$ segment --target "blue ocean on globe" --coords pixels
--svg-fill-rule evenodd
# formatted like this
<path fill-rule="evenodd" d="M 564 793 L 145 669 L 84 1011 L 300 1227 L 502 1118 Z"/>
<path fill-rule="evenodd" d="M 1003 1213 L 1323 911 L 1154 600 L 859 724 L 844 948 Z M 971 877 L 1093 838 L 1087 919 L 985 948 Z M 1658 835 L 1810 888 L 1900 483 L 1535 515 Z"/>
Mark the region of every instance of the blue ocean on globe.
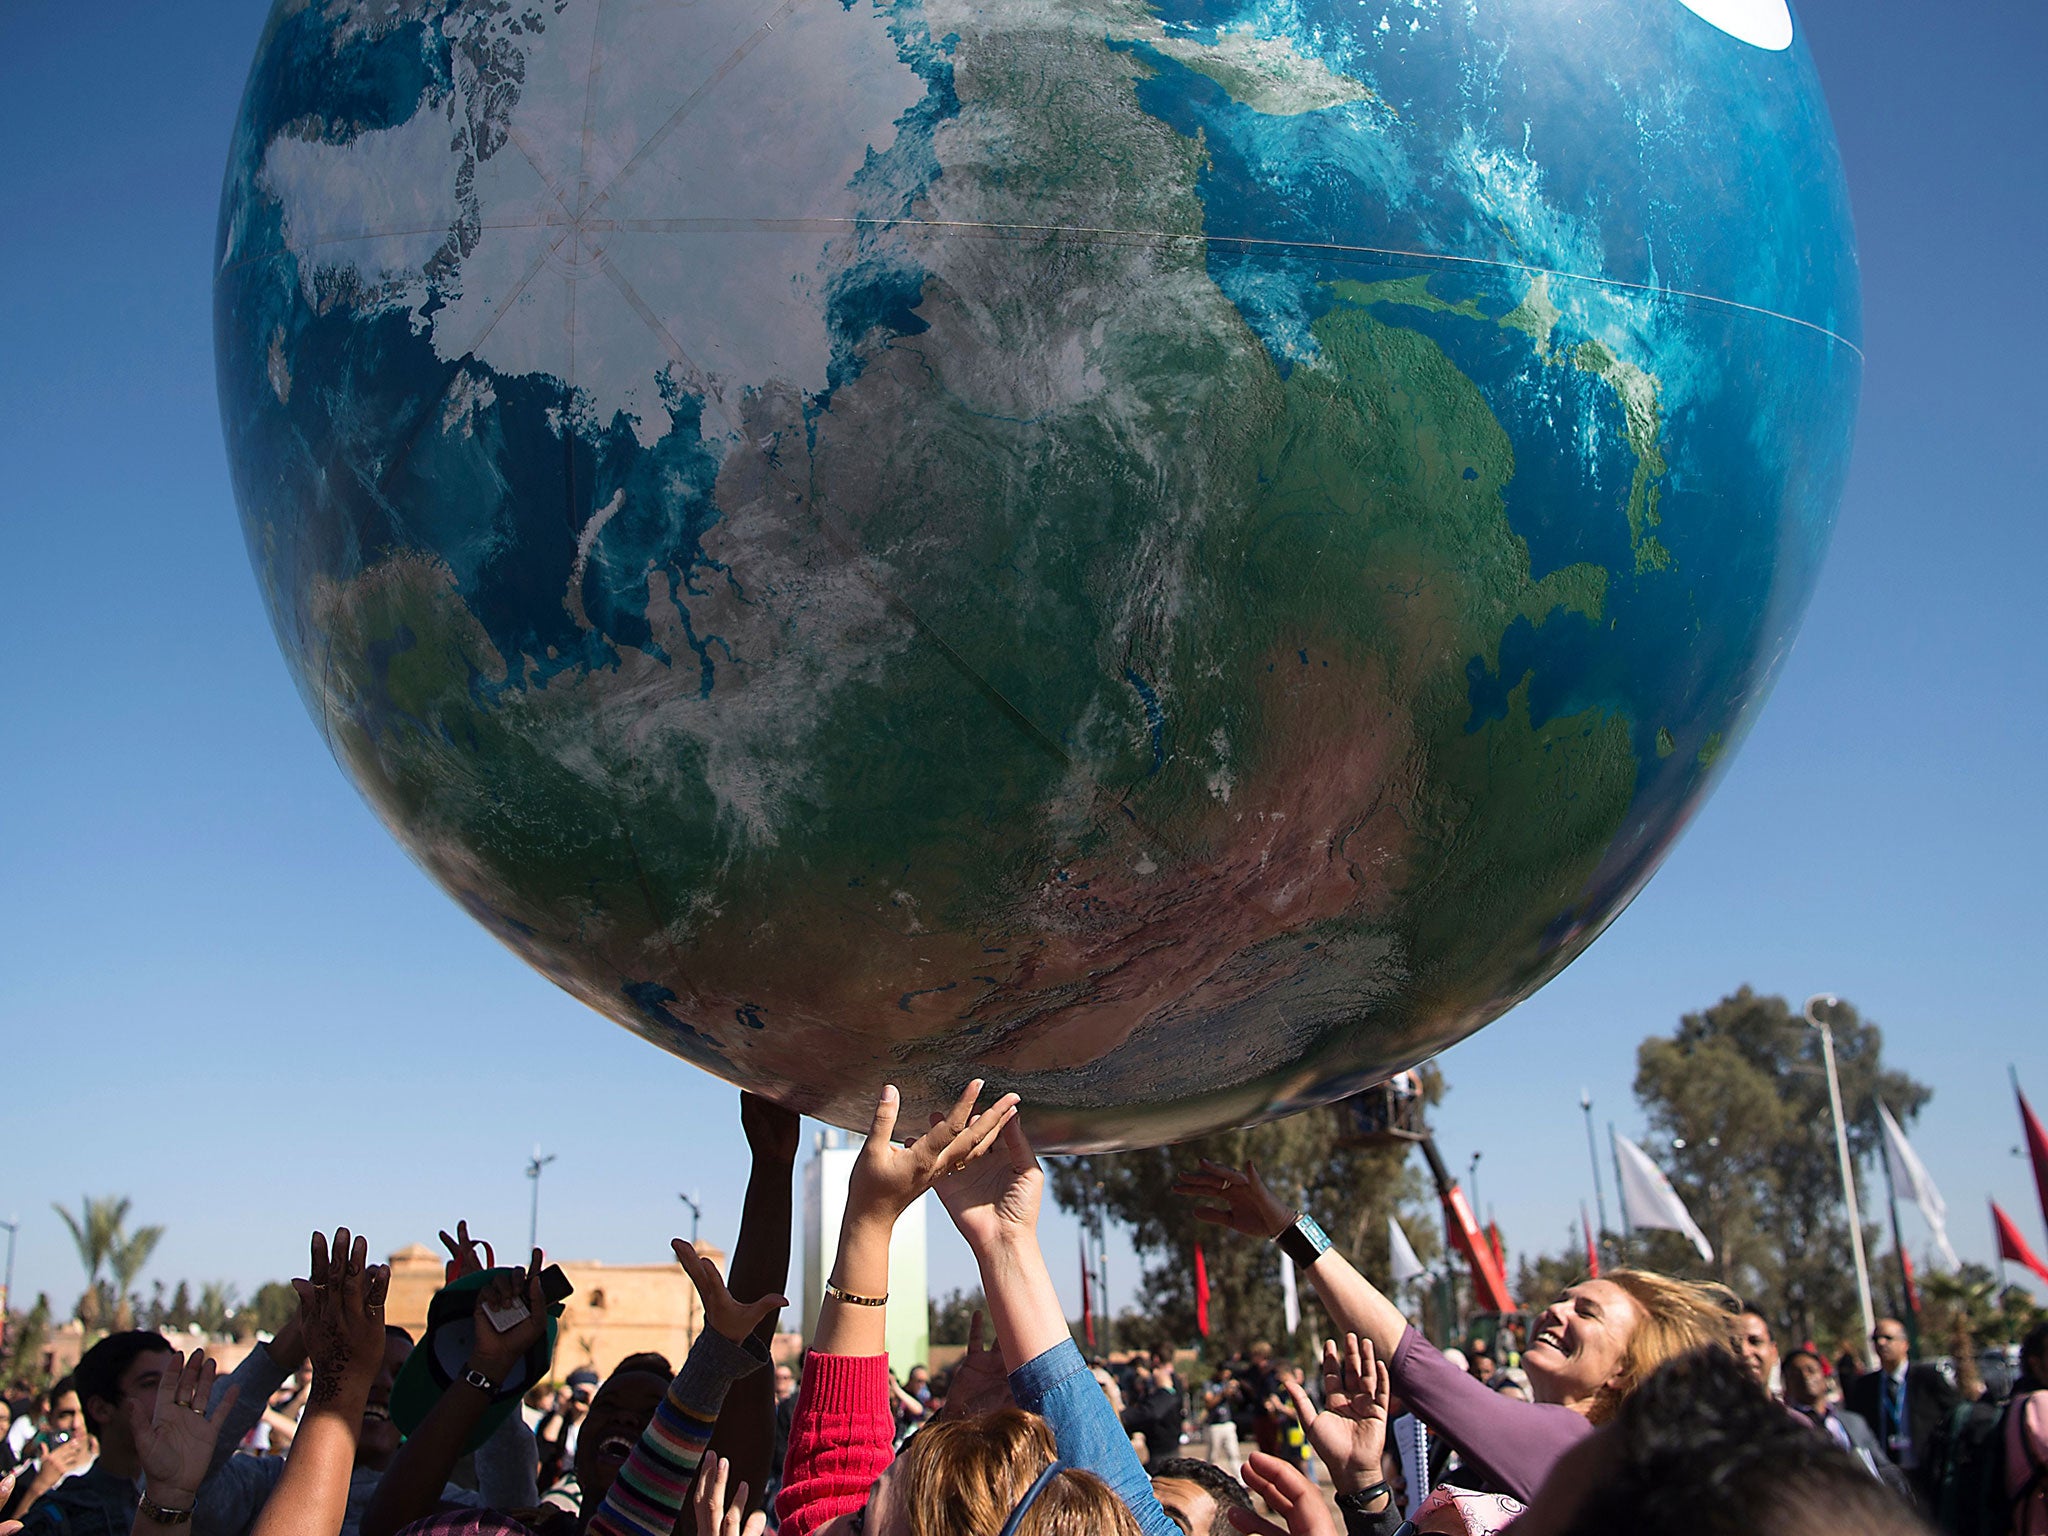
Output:
<path fill-rule="evenodd" d="M 1093 1149 L 1177 1139 L 1341 1098 L 1476 1031 L 1568 965 L 1638 892 L 1727 765 L 1785 656 L 1817 576 L 1847 468 L 1860 373 L 1858 280 L 1843 176 L 1811 56 L 1783 0 L 277 0 L 259 44 L 227 165 L 216 266 L 218 389 L 248 547 L 286 660 L 337 761 L 421 868 L 517 954 L 594 1009 L 710 1072 L 848 1125 L 893 1081 L 914 1115 L 975 1074 L 1024 1095 L 1043 1145 Z"/>

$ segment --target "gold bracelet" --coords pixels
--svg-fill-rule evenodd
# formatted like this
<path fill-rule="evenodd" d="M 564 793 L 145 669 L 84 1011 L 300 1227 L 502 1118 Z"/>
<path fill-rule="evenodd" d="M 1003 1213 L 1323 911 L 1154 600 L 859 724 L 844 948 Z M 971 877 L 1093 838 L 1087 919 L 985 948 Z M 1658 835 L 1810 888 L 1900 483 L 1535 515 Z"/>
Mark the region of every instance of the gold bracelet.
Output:
<path fill-rule="evenodd" d="M 880 1307 L 885 1305 L 888 1298 L 886 1294 L 878 1297 L 861 1295 L 845 1291 L 829 1279 L 824 1284 L 825 1296 L 847 1304 L 866 1307 Z"/>

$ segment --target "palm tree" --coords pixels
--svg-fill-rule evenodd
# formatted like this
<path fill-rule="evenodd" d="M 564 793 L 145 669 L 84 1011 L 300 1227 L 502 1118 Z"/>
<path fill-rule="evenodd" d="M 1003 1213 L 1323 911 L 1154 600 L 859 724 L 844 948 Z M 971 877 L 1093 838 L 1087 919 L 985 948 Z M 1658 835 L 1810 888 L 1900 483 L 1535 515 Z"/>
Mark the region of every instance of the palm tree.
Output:
<path fill-rule="evenodd" d="M 122 1229 L 132 1202 L 126 1197 L 100 1197 L 82 1196 L 80 1213 L 76 1216 L 53 1201 L 53 1207 L 69 1229 L 87 1276 L 86 1292 L 94 1301 L 81 1304 L 81 1321 L 88 1309 L 96 1314 L 92 1322 L 101 1321 L 109 1309 L 101 1306 L 100 1285 L 102 1271 L 122 1239 Z"/>
<path fill-rule="evenodd" d="M 133 1287 L 140 1273 L 146 1266 L 165 1229 L 160 1224 L 140 1228 L 118 1239 L 107 1257 L 115 1292 L 114 1326 L 118 1331 L 134 1327 Z"/>

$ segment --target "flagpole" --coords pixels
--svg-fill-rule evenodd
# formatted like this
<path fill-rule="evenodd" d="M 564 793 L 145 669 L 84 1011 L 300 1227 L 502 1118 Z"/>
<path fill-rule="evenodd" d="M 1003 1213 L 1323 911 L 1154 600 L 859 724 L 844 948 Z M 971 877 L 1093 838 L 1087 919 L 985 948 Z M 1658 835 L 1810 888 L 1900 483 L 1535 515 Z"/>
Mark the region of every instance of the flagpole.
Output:
<path fill-rule="evenodd" d="M 1610 1154 L 1613 1160 L 1623 1225 L 1624 1242 L 1632 1244 L 1633 1231 L 1621 1168 L 1618 1141 L 1614 1123 L 1609 1120 Z M 1623 1254 L 1624 1260 L 1632 1256 L 1625 1248 Z"/>
<path fill-rule="evenodd" d="M 1861 1227 L 1861 1212 L 1854 1181 L 1852 1163 L 1843 1115 L 1831 1026 L 1815 1012 L 1820 1007 L 1835 1005 L 1838 1001 L 1832 994 L 1816 994 L 1808 999 L 1803 1011 L 1806 1022 L 1820 1033 L 1856 1278 L 1863 1328 L 1862 1358 L 1868 1363 L 1874 1360 L 1870 1338 L 1876 1325 Z"/>
<path fill-rule="evenodd" d="M 1901 1236 L 1895 1181 L 1891 1164 L 1891 1154 L 1888 1146 L 1882 1159 L 1884 1169 L 1891 1230 L 1901 1285 L 1901 1304 L 1911 1352 L 1916 1358 L 1920 1353 L 1919 1310 Z"/>
<path fill-rule="evenodd" d="M 1604 1241 L 1608 1228 L 1602 1177 L 1597 1152 L 1597 1144 L 1592 1113 L 1592 1100 L 1589 1090 L 1582 1086 L 1580 1100 L 1585 1123 L 1589 1155 L 1595 1186 L 1596 1208 L 1599 1220 L 1598 1241 Z"/>

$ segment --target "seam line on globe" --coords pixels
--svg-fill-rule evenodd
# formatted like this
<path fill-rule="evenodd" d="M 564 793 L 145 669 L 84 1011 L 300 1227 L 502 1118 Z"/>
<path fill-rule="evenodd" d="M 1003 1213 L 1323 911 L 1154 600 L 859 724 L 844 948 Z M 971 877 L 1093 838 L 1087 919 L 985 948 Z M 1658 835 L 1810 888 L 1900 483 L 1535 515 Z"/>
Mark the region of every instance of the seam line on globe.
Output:
<path fill-rule="evenodd" d="M 1063 225 L 1032 225 L 969 221 L 851 218 L 758 218 L 741 216 L 662 219 L 618 219 L 609 223 L 621 233 L 822 233 L 876 229 L 931 230 L 992 237 L 1071 236 L 1163 244 L 1196 244 L 1302 250 L 1493 268 L 1586 283 L 1653 296 L 1690 300 L 1779 320 L 1811 331 L 1837 342 L 1865 361 L 1863 348 L 1822 324 L 1771 308 L 1698 291 L 1572 271 L 1540 264 L 1408 249 L 1265 237 Z M 444 232 L 445 225 L 325 236 L 303 242 L 303 248 Z M 241 258 L 220 268 L 215 279 L 244 266 L 298 253 L 289 248 Z M 550 227 L 538 221 L 481 225 L 485 230 L 504 231 Z"/>

